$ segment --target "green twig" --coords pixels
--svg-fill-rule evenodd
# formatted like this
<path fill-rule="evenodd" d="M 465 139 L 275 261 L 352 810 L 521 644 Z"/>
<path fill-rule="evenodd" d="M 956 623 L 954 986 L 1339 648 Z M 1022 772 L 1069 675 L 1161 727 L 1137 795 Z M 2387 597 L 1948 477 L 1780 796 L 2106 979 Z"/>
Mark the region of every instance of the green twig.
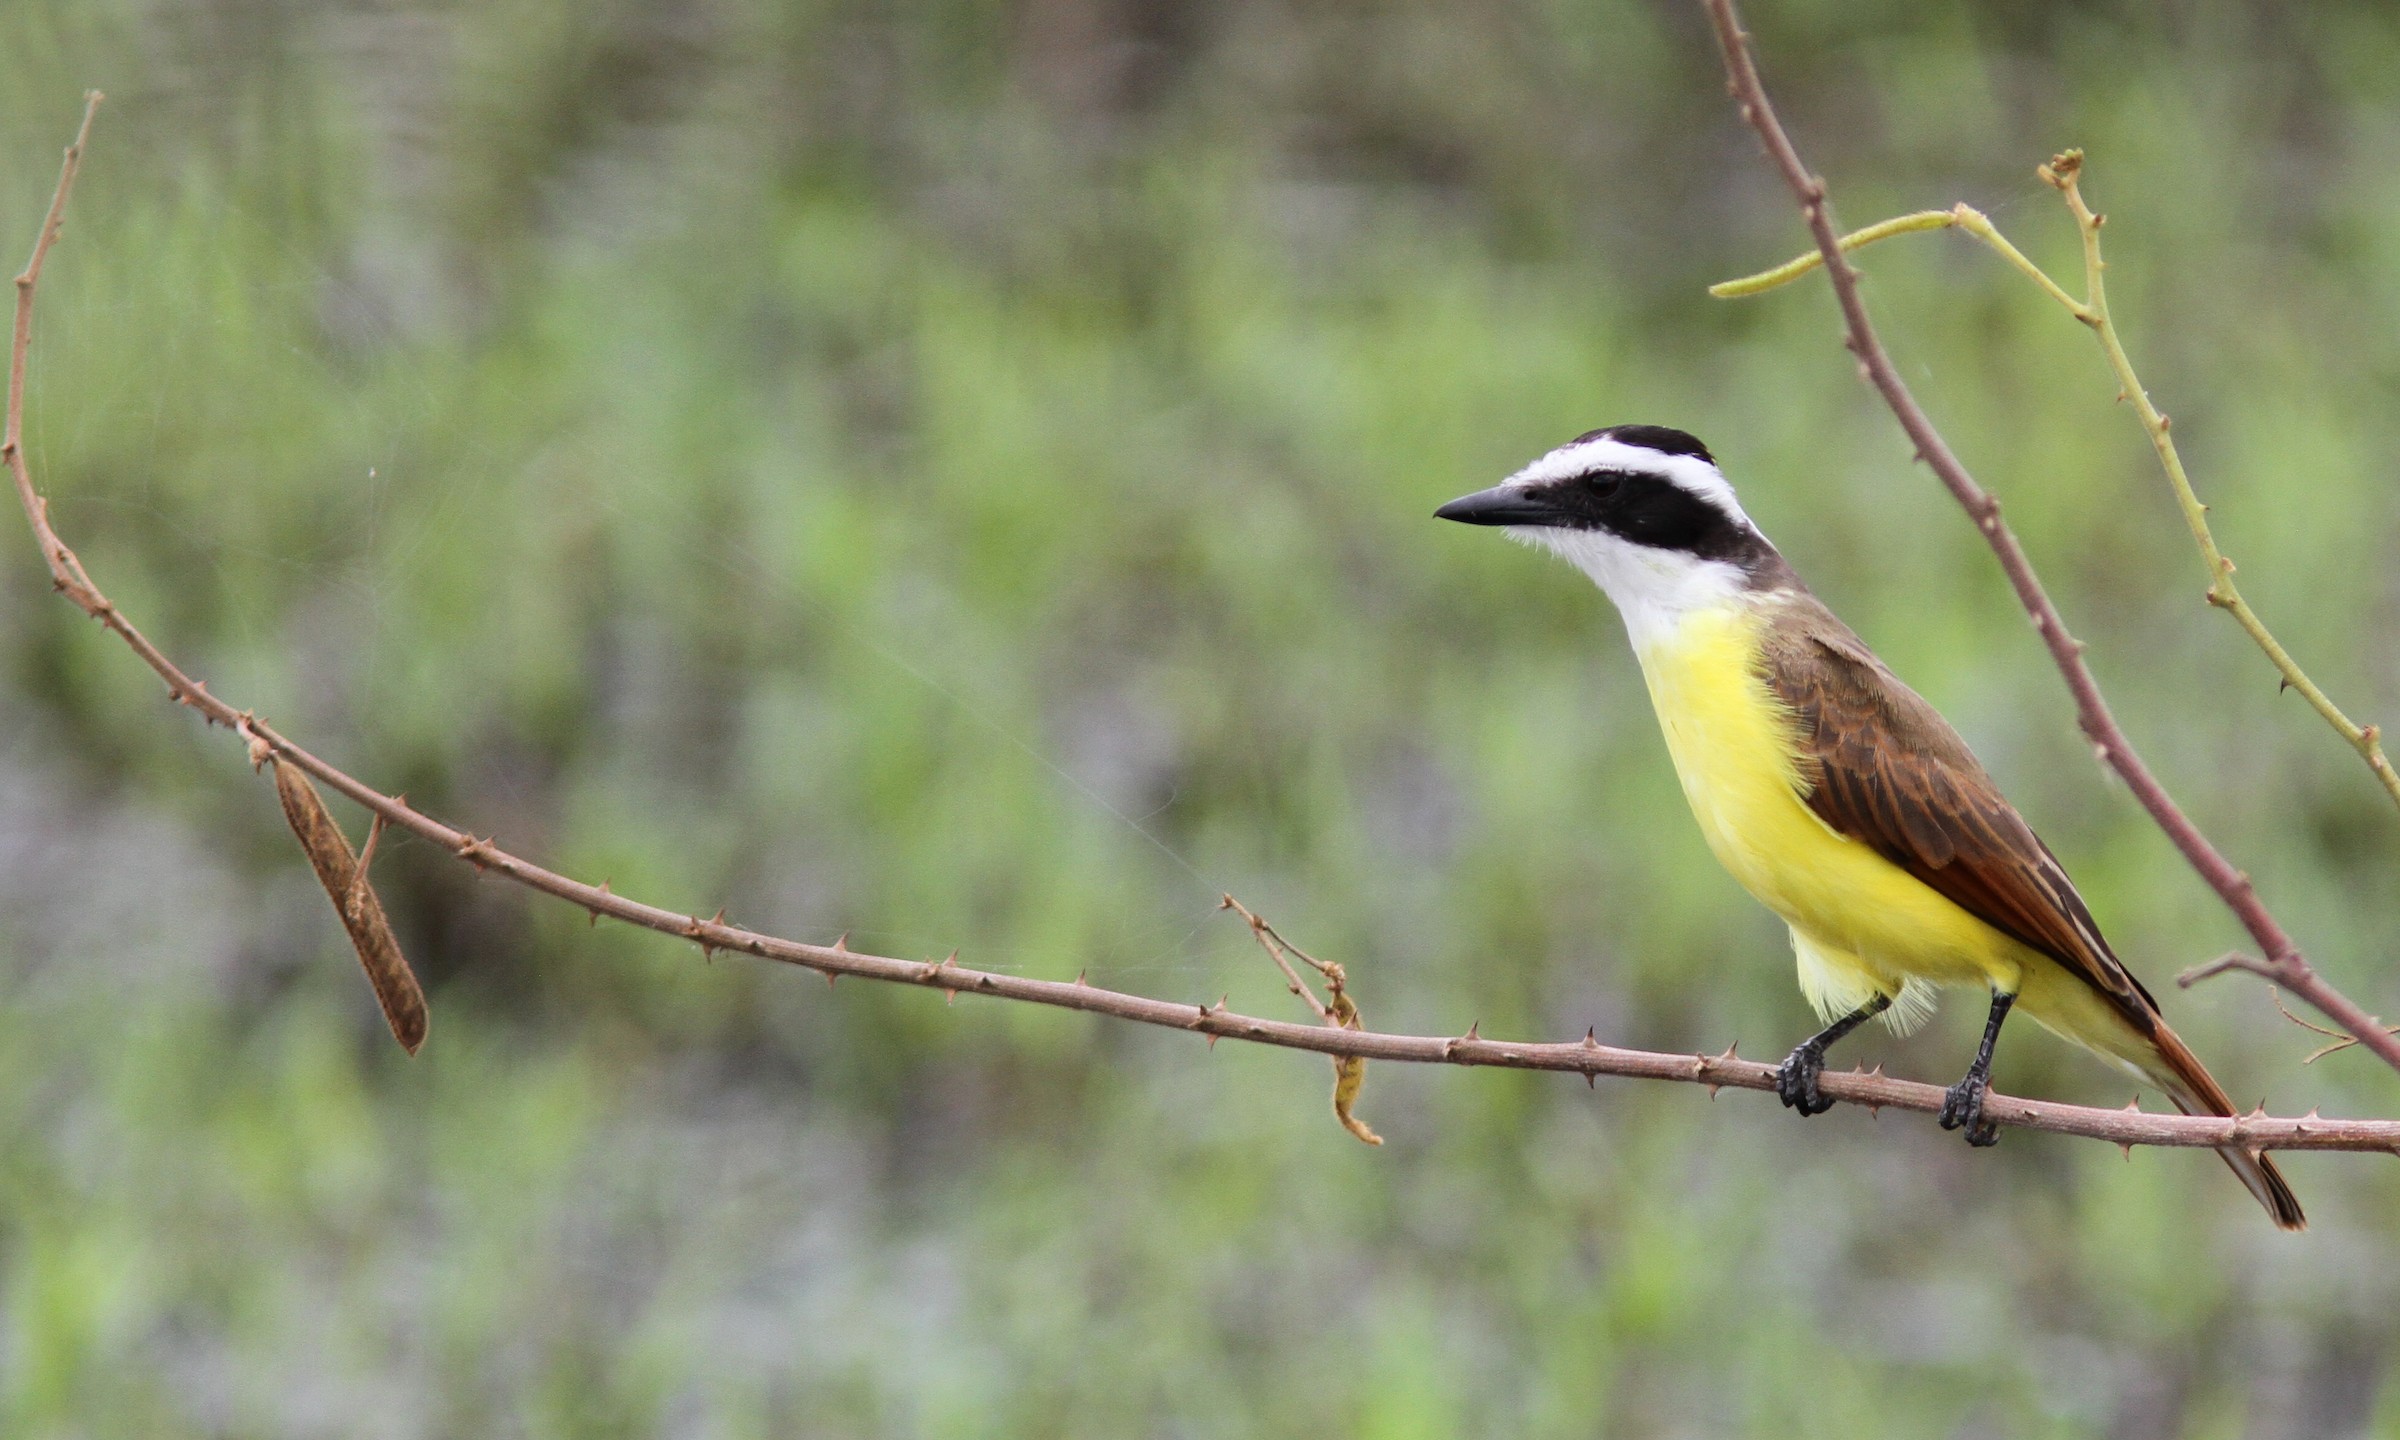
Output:
<path fill-rule="evenodd" d="M 1798 279 L 1823 266 L 1823 256 L 1813 250 L 1769 271 L 1711 286 L 1708 293 L 1717 298 L 1740 298 L 1758 294 Z M 1839 245 L 1845 253 L 1896 235 L 1953 227 L 1960 222 L 1956 211 L 1923 211 L 1890 219 L 1841 237 Z"/>
<path fill-rule="evenodd" d="M 2277 669 L 2285 687 L 2295 690 L 2359 754 L 2396 804 L 2400 804 L 2400 776 L 2382 748 L 2380 726 L 2355 723 L 2308 675 L 2243 598 L 2233 578 L 2235 566 L 2218 545 L 2171 434 L 2171 420 L 2155 408 L 2134 369 L 2107 306 L 2099 232 L 2105 217 L 2090 210 L 2079 190 L 2082 151 L 2072 149 L 2056 156 L 2036 172 L 2063 195 L 2082 237 L 2087 296 L 2079 300 L 2021 252 L 1982 213 L 1962 203 L 1947 211 L 1925 211 L 1894 218 L 1840 238 L 1843 252 L 1898 235 L 1958 227 L 1982 241 L 2094 333 L 2119 384 L 2121 399 L 2131 402 L 2167 476 L 2211 579 L 2205 599 L 2232 616 Z M 1823 264 L 1822 254 L 1814 251 L 1765 272 L 1710 287 L 1711 296 L 1735 298 L 1758 294 L 1805 276 Z"/>
<path fill-rule="evenodd" d="M 2091 210 L 2079 191 L 2082 151 L 2069 149 L 2038 170 L 2041 177 L 2060 191 L 2081 232 L 2087 284 L 2086 322 L 2092 327 L 2120 384 L 2122 398 L 2131 402 L 2168 478 L 2211 579 L 2205 599 L 2230 614 L 2274 665 L 2289 688 L 2297 691 L 2362 758 L 2396 803 L 2400 805 L 2400 777 L 2381 747 L 2379 726 L 2357 724 L 2308 676 L 2241 595 L 2234 580 L 2235 565 L 2219 548 L 2207 519 L 2207 506 L 2198 498 L 2170 432 L 2170 419 L 2156 408 L 2140 382 L 2110 316 L 2105 293 L 2099 231 L 2106 217 Z"/>

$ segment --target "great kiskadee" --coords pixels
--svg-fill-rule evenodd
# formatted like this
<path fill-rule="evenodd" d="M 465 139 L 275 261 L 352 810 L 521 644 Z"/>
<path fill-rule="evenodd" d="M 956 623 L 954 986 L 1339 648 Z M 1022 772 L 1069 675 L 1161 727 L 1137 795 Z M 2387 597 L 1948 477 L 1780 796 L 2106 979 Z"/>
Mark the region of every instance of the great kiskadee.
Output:
<path fill-rule="evenodd" d="M 1802 990 L 1826 1026 L 1791 1052 L 1777 1076 L 1782 1102 L 1806 1116 L 1831 1108 L 1818 1083 L 1828 1047 L 1877 1015 L 1902 1034 L 1928 1016 L 1937 987 L 1980 986 L 1990 993 L 1989 1016 L 1972 1066 L 1946 1096 L 1939 1122 L 1979 1147 L 1995 1143 L 1998 1127 L 1981 1114 L 1996 1040 L 2012 1008 L 2170 1097 L 2186 1114 L 2234 1115 L 2229 1097 L 2164 1020 L 2152 996 L 2115 956 L 2063 867 L 2009 803 L 1954 729 L 1817 599 L 1748 517 L 1707 449 L 1690 434 L 1660 426 L 1624 425 L 1590 432 L 1546 454 L 1497 486 L 1441 506 L 1437 518 L 1493 527 L 1566 558 L 1591 577 L 1621 611 L 1683 789 L 1711 850 L 1742 886 L 1789 925 Z M 2230 1147 L 2218 1152 L 2283 1229 L 2304 1228 L 2300 1203 L 2266 1156 Z"/>

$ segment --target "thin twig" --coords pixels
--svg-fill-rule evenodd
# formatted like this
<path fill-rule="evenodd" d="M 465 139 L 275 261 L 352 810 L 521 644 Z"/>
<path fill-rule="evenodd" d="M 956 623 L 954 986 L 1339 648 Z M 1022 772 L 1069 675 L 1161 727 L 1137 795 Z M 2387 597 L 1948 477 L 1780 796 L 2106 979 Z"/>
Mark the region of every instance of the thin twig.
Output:
<path fill-rule="evenodd" d="M 2172 436 L 2170 418 L 2157 410 L 2130 361 L 2106 300 L 2100 230 L 2106 217 L 2091 210 L 2080 192 L 2083 152 L 2070 149 L 2037 170 L 2040 178 L 2060 191 L 2076 223 L 2083 244 L 2087 297 L 2079 300 L 2028 259 L 1982 213 L 1962 203 L 1948 211 L 1913 212 L 1843 236 L 1838 244 L 1844 252 L 1900 235 L 1956 227 L 1975 235 L 2092 331 L 2114 374 L 2121 399 L 2130 401 L 2168 479 L 2212 582 L 2203 597 L 2233 618 L 2280 673 L 2283 688 L 2295 690 L 2361 758 L 2395 803 L 2400 803 L 2400 777 L 2382 747 L 2380 726 L 2355 722 L 2299 665 L 2242 595 L 2233 577 L 2237 567 L 2220 549 Z M 1710 295 L 1722 298 L 1752 297 L 1802 277 L 1823 265 L 1822 253 L 1811 251 L 1768 271 L 1711 286 Z"/>
<path fill-rule="evenodd" d="M 1347 989 L 1346 970 L 1338 963 L 1321 960 L 1287 941 L 1268 923 L 1227 893 L 1221 896 L 1221 908 L 1234 910 L 1248 925 L 1254 937 L 1285 976 L 1290 991 L 1304 1000 L 1324 1024 L 1353 1031 L 1364 1031 L 1363 1016 Z M 1332 1096 L 1333 1111 L 1340 1125 L 1365 1144 L 1380 1146 L 1384 1140 L 1354 1113 L 1362 1089 L 1366 1062 L 1362 1057 L 1346 1056 L 1333 1059 L 1336 1080 Z M 1289 962 L 1294 957 L 1318 972 L 1328 985 L 1329 1002 L 1320 1002 Z"/>
<path fill-rule="evenodd" d="M 388 824 L 384 817 L 378 814 L 371 817 L 369 833 L 355 861 L 355 876 L 343 899 L 343 911 L 346 916 L 355 916 L 361 913 L 367 896 L 373 892 L 368 878 L 380 839 Z"/>
<path fill-rule="evenodd" d="M 2273 979 L 2273 968 L 2266 963 L 2239 952 L 2230 952 L 2214 961 L 2186 969 L 2176 977 L 2179 988 L 2189 988 L 2194 985 L 2232 971 L 2242 971 Z"/>
<path fill-rule="evenodd" d="M 1322 1022 L 1333 1023 L 1332 1013 L 1305 983 L 1289 961 L 1288 953 L 1297 953 L 1269 924 L 1228 893 L 1221 896 L 1220 909 L 1232 909 L 1245 921 L 1262 947 L 1284 975 L 1290 992 L 1303 1000 Z"/>
<path fill-rule="evenodd" d="M 2079 189 L 2083 155 L 2071 149 L 2041 168 L 2041 177 L 2058 189 L 2074 218 L 2083 242 L 2087 293 L 2085 318 L 2104 351 L 2124 398 L 2131 402 L 2167 476 L 2211 581 L 2204 598 L 2231 616 L 2277 669 L 2287 687 L 2296 691 L 2359 755 L 2396 804 L 2400 804 L 2400 776 L 2382 749 L 2379 725 L 2359 725 L 2307 674 L 2246 601 L 2233 578 L 2236 567 L 2219 546 L 2172 437 L 2170 419 L 2157 409 L 2136 373 L 2112 319 L 2106 295 L 2100 233 L 2105 217 L 2091 210 Z"/>
<path fill-rule="evenodd" d="M 2359 1043 L 2356 1038 L 2337 1030 L 2320 1025 L 2294 1013 L 2282 1003 L 2280 991 L 2270 988 L 2270 997 L 2279 1012 L 2289 1021 L 2331 1041 L 2313 1051 L 2302 1060 L 2302 1065 L 2313 1065 L 2317 1060 L 2355 1046 Z M 2386 1029 L 2400 1033 L 2400 1025 Z"/>
<path fill-rule="evenodd" d="M 1754 296 L 1798 280 L 1822 266 L 1824 256 L 1812 250 L 1767 271 L 1709 286 L 1711 297 L 1728 299 Z M 1954 227 L 1960 222 L 1954 211 L 1924 211 L 1896 217 L 1839 237 L 1838 248 L 1845 253 L 1900 235 Z"/>
<path fill-rule="evenodd" d="M 1600 1044 L 1591 1034 L 1572 1042 L 1528 1043 L 1482 1038 L 1476 1032 L 1450 1037 L 1386 1034 L 1328 1024 L 1299 1024 L 1242 1015 L 1223 1004 L 1197 1006 L 1068 982 L 981 971 L 955 962 L 905 959 L 795 941 L 643 903 L 545 869 L 419 811 L 400 797 L 380 792 L 297 745 L 258 718 L 213 696 L 156 648 L 90 584 L 76 558 L 52 530 L 17 441 L 35 277 L 64 205 L 82 140 L 79 132 L 41 241 L 20 291 L 5 448 L 26 511 L 62 593 L 119 635 L 166 684 L 171 697 L 247 743 L 253 760 L 289 764 L 363 806 L 387 825 L 408 831 L 482 870 L 602 916 L 697 944 L 705 954 L 722 950 L 804 967 L 832 978 L 844 976 L 1055 1007 L 1208 1036 L 1364 1060 L 1518 1069 L 1671 1081 L 1765 1092 L 1776 1089 L 1778 1066 L 1738 1058 L 1731 1046 L 1721 1055 L 1648 1052 Z M 1983 1115 L 2002 1125 L 2103 1140 L 2122 1146 L 2319 1150 L 2400 1154 L 2400 1121 L 2252 1115 L 2233 1118 L 2154 1114 L 1993 1095 L 1986 1100 Z M 1947 1098 L 1943 1088 L 1888 1077 L 1879 1071 L 1827 1073 L 1819 1084 L 1828 1097 L 1859 1106 L 1937 1114 Z"/>
<path fill-rule="evenodd" d="M 1945 211 L 1914 212 L 1841 236 L 1838 247 L 1845 252 L 1901 235 L 1951 228 L 1963 229 L 1983 242 L 2074 315 L 2089 324 L 2092 312 L 2011 243 L 1982 212 L 1962 202 Z M 1818 270 L 1824 263 L 1823 253 L 1812 250 L 1767 271 L 1712 285 L 1707 293 L 1716 298 L 1748 298 L 1781 287 Z"/>
<path fill-rule="evenodd" d="M 2274 982 L 2299 995 L 2399 1070 L 2400 1038 L 2321 978 L 2257 895 L 2249 877 L 2227 860 L 2188 817 L 2141 760 L 2113 716 L 2081 652 L 2012 530 L 2001 521 L 1999 501 L 1974 480 L 1909 391 L 1872 326 L 1859 291 L 1859 274 L 1846 258 L 1830 213 L 1825 185 L 1802 161 L 1768 99 L 1732 0 L 1700 0 L 1717 33 L 1733 96 L 1792 190 L 1821 257 L 1846 323 L 1845 345 L 1857 359 L 1865 379 L 1878 391 L 1923 459 L 1982 532 L 2074 697 L 2081 731 L 2208 886 L 2216 892 L 2258 944 Z"/>

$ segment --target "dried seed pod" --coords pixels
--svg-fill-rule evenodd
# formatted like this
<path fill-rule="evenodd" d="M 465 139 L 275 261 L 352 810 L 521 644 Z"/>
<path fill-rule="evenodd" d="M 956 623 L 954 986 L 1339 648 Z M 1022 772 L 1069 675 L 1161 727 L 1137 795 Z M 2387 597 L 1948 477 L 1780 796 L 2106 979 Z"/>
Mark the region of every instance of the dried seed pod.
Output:
<path fill-rule="evenodd" d="M 280 762 L 273 764 L 278 793 L 286 818 L 346 929 L 395 1039 L 413 1056 L 423 1044 L 428 1030 L 428 1008 L 421 985 L 400 949 L 380 903 L 345 835 L 333 820 L 312 783 L 300 771 Z"/>

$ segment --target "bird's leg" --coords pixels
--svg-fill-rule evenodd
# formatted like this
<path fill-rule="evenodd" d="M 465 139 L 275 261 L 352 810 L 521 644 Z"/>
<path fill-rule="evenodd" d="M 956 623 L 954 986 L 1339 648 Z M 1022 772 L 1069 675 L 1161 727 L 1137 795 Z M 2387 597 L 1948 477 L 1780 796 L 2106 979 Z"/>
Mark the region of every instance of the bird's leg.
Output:
<path fill-rule="evenodd" d="M 1944 1129 L 1965 1129 L 1965 1137 L 1970 1146 L 1987 1147 L 1997 1143 L 1999 1126 L 1982 1116 L 1982 1107 L 1989 1088 L 1989 1075 L 1998 1034 L 2016 998 L 2014 994 L 1995 992 L 1978 1053 L 1966 1076 L 1947 1091 L 1938 1121 Z"/>
<path fill-rule="evenodd" d="M 1879 995 L 1855 1011 L 1840 1018 L 1794 1049 L 1777 1073 L 1777 1093 L 1784 1104 L 1805 1116 L 1829 1111 L 1834 1102 L 1822 1096 L 1818 1084 L 1828 1047 L 1891 1006 L 1891 996 Z"/>

